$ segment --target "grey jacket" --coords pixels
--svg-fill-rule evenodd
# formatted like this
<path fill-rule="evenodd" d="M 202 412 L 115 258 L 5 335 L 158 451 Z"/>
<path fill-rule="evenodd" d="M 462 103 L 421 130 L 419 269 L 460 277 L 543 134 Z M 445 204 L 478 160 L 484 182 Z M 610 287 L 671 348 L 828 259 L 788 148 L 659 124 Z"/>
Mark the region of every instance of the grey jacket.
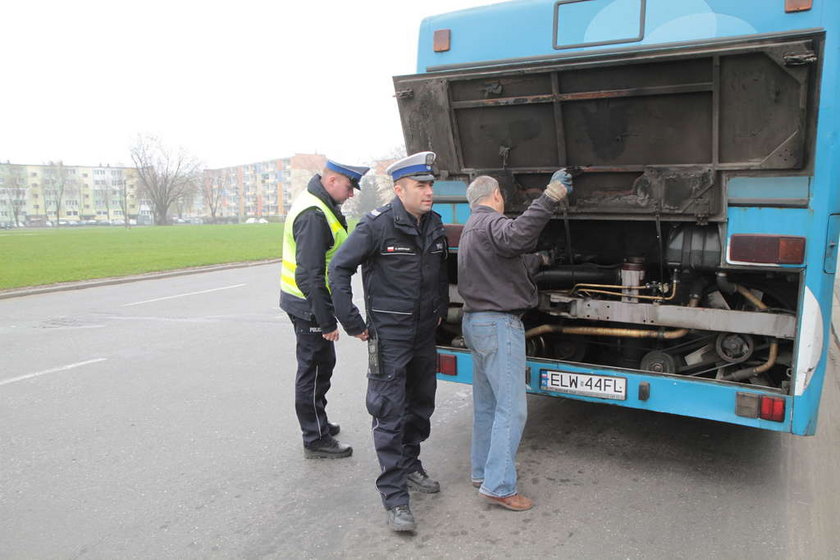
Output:
<path fill-rule="evenodd" d="M 539 235 L 550 219 L 557 204 L 544 194 L 533 201 L 527 210 L 515 219 L 509 218 L 489 207 L 480 205 L 474 208 L 464 227 L 460 240 L 457 257 L 458 267 L 458 290 L 465 303 L 464 312 L 488 311 L 509 312 L 522 312 L 536 306 L 538 302 L 537 290 L 530 276 L 538 268 L 540 259 L 537 255 L 530 254 L 536 247 Z"/>

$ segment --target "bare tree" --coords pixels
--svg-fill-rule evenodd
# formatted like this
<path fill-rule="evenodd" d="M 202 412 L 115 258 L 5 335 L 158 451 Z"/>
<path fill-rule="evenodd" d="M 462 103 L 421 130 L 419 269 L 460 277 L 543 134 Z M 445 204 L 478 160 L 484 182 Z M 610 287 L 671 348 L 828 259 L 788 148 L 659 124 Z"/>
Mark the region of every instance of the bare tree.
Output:
<path fill-rule="evenodd" d="M 95 184 L 94 189 L 98 191 L 99 199 L 104 204 L 107 220 L 111 220 L 111 204 L 113 195 L 112 190 L 112 178 L 106 174 L 103 179 L 96 179 L 94 183 Z"/>
<path fill-rule="evenodd" d="M 52 203 L 55 216 L 55 225 L 58 227 L 65 196 L 74 192 L 76 181 L 71 176 L 70 170 L 60 161 L 55 162 L 50 161 L 44 169 L 42 183 L 44 195 L 45 213 L 49 219 L 49 205 Z"/>
<path fill-rule="evenodd" d="M 163 144 L 158 138 L 147 136 L 138 136 L 131 150 L 131 155 L 139 177 L 139 189 L 143 196 L 151 202 L 155 225 L 164 225 L 168 223 L 169 208 L 180 200 L 188 199 L 194 194 L 200 170 L 198 161 L 182 149 L 171 149 Z"/>
<path fill-rule="evenodd" d="M 199 182 L 201 179 L 200 175 L 197 173 L 190 182 L 189 188 L 184 191 L 182 195 L 175 200 L 174 204 L 178 218 L 182 218 L 194 207 L 195 199 L 199 192 Z"/>
<path fill-rule="evenodd" d="M 11 214 L 11 223 L 14 227 L 21 225 L 27 196 L 25 170 L 23 166 L 9 164 L 4 166 L 6 169 L 5 177 L 0 189 L 0 201 L 4 206 L 8 208 Z"/>
<path fill-rule="evenodd" d="M 215 223 L 226 192 L 227 175 L 221 170 L 205 170 L 202 194 L 204 202 L 210 213 L 211 223 Z"/>
<path fill-rule="evenodd" d="M 361 178 L 360 185 L 361 189 L 356 192 L 355 196 L 342 205 L 342 210 L 346 215 L 357 218 L 360 218 L 368 212 L 377 208 L 385 202 L 387 195 L 380 186 L 376 175 L 368 174 Z"/>
<path fill-rule="evenodd" d="M 395 161 L 406 157 L 406 149 L 404 145 L 396 145 L 384 153 L 374 159 L 378 161 L 391 160 Z"/>
<path fill-rule="evenodd" d="M 129 193 L 127 183 L 127 178 L 121 169 L 111 169 L 105 181 L 104 201 L 106 206 L 106 211 L 110 220 L 111 215 L 111 209 L 112 205 L 118 209 L 122 217 L 123 225 L 127 228 L 129 227 L 128 200 Z"/>

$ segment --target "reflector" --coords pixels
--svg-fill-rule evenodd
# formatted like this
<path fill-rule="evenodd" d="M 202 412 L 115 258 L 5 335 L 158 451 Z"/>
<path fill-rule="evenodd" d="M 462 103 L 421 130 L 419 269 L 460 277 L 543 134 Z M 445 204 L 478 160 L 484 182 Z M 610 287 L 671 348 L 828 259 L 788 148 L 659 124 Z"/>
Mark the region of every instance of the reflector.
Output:
<path fill-rule="evenodd" d="M 433 46 L 434 52 L 444 52 L 450 50 L 451 37 L 451 33 L 450 29 L 442 29 L 438 30 L 435 30 L 433 37 Z"/>
<path fill-rule="evenodd" d="M 800 264 L 804 262 L 805 239 L 797 237 L 784 237 L 779 239 L 779 263 L 784 264 Z"/>
<path fill-rule="evenodd" d="M 812 9 L 813 0 L 785 0 L 785 11 L 789 13 L 792 12 L 806 11 Z"/>
<path fill-rule="evenodd" d="M 771 235 L 751 235 L 737 234 L 730 237 L 729 258 L 732 261 L 774 264 L 803 264 L 805 255 L 805 237 Z"/>
<path fill-rule="evenodd" d="M 438 354 L 437 359 L 437 371 L 442 374 L 454 376 L 457 375 L 457 358 L 453 355 Z"/>
<path fill-rule="evenodd" d="M 450 248 L 454 247 L 458 247 L 460 242 L 460 238 L 463 230 L 463 224 L 444 224 L 444 232 L 446 236 L 448 245 Z"/>

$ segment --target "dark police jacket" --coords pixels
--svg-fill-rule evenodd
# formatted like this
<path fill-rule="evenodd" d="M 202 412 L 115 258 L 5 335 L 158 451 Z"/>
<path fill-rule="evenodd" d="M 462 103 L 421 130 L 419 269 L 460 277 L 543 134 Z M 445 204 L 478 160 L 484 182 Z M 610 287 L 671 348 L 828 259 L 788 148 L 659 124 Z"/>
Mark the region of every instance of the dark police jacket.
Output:
<path fill-rule="evenodd" d="M 298 215 L 293 224 L 293 232 L 296 245 L 296 261 L 297 265 L 295 280 L 299 288 L 306 295 L 306 301 L 281 291 L 280 307 L 288 313 L 300 318 L 317 323 L 323 332 L 332 332 L 337 328 L 332 301 L 325 282 L 326 263 L 324 254 L 332 247 L 334 239 L 326 218 L 319 208 L 311 208 Z M 325 202 L 342 225 L 347 228 L 346 220 L 339 207 L 329 195 L 321 183 L 321 177 L 317 174 L 310 179 L 307 188 L 309 192 Z"/>
<path fill-rule="evenodd" d="M 440 215 L 432 211 L 423 215 L 419 225 L 414 217 L 406 211 L 399 198 L 395 197 L 389 204 L 366 214 L 333 257 L 329 271 L 329 277 L 335 314 L 348 334 L 357 335 L 367 328 L 379 338 L 412 342 L 417 338 L 433 335 L 439 319 L 446 315 L 448 304 L 448 278 L 446 269 L 447 243 Z M 351 278 L 361 263 L 367 319 L 367 326 L 352 301 Z"/>

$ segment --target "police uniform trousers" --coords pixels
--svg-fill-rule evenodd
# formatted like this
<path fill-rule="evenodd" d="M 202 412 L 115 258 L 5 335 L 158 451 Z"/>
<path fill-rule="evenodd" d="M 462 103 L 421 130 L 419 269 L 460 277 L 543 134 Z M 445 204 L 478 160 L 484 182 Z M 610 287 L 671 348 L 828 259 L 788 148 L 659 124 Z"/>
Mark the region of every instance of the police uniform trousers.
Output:
<path fill-rule="evenodd" d="M 334 343 L 323 338 L 321 328 L 315 323 L 289 314 L 295 330 L 297 366 L 295 385 L 295 408 L 302 432 L 304 445 L 308 446 L 329 436 L 328 420 L 325 409 L 327 404 L 326 394 L 331 385 L 331 378 L 336 361 L 336 357 Z"/>
<path fill-rule="evenodd" d="M 425 334 L 422 341 L 412 341 L 380 339 L 371 343 L 378 344 L 378 371 L 369 368 L 366 407 L 372 418 L 372 429 L 374 445 L 382 472 L 375 482 L 386 509 L 409 504 L 406 475 L 423 469 L 419 456 L 421 443 L 427 439 L 430 433 L 430 418 L 434 410 L 436 386 L 436 351 L 433 332 Z"/>

